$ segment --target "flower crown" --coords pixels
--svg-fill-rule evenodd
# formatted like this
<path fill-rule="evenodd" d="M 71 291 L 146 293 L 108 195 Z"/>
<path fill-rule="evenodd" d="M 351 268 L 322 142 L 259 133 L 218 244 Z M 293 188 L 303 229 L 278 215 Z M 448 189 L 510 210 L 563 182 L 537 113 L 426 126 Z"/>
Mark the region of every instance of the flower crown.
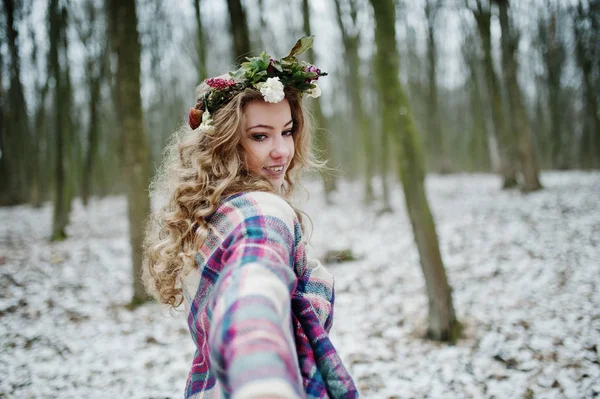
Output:
<path fill-rule="evenodd" d="M 296 56 L 311 48 L 314 36 L 300 38 L 293 47 L 288 55 L 279 60 L 274 59 L 264 52 L 260 56 L 247 58 L 247 62 L 242 63 L 239 69 L 229 73 L 230 79 L 218 78 L 209 78 L 204 81 L 210 88 L 197 102 L 195 107 L 190 109 L 188 120 L 189 125 L 193 129 L 200 127 L 204 130 L 211 129 L 211 114 L 227 103 L 238 93 L 248 88 L 260 91 L 266 102 L 275 103 L 281 102 L 285 97 L 284 88 L 292 88 L 298 91 L 302 97 L 305 93 L 309 97 L 318 98 L 322 93 L 316 82 L 321 76 L 328 75 L 315 66 L 297 59 Z"/>

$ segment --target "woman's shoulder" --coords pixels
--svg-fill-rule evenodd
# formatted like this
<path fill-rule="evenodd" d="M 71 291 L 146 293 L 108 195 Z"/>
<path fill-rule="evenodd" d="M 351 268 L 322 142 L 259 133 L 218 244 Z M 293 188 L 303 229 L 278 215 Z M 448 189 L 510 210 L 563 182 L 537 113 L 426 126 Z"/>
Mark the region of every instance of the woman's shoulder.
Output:
<path fill-rule="evenodd" d="M 289 203 L 280 196 L 274 193 L 257 191 L 251 191 L 232 195 L 226 198 L 219 206 L 216 211 L 216 216 L 225 216 L 229 219 L 240 219 L 244 220 L 254 217 L 276 218 L 286 223 L 293 232 L 297 220 L 295 211 Z"/>

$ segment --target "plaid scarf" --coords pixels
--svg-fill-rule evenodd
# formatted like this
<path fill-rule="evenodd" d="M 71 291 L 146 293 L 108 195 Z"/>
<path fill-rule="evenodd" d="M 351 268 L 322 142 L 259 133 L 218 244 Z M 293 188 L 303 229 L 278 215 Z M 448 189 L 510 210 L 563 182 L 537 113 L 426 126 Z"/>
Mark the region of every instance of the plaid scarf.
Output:
<path fill-rule="evenodd" d="M 358 392 L 351 377 L 342 363 L 328 336 L 332 324 L 334 295 L 332 276 L 317 262 L 306 262 L 305 245 L 301 239 L 301 228 L 293 210 L 284 200 L 274 194 L 253 192 L 232 196 L 222 203 L 208 221 L 211 228 L 208 238 L 196 256 L 197 268 L 182 279 L 185 302 L 189 306 L 188 323 L 191 335 L 197 348 L 185 388 L 185 398 L 239 398 L 270 394 L 278 394 L 296 398 L 358 398 Z"/>

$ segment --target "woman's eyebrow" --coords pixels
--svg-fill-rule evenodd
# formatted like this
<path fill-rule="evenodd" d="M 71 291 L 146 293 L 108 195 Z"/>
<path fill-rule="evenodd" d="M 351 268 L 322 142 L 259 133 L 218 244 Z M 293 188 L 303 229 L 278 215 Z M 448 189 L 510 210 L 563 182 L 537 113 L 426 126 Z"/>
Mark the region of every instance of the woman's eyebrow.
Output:
<path fill-rule="evenodd" d="M 259 124 L 254 126 L 253 126 L 246 129 L 246 130 L 250 130 L 256 128 L 262 128 L 273 129 L 273 127 L 269 125 Z"/>
<path fill-rule="evenodd" d="M 274 129 L 272 126 L 263 124 L 260 124 L 253 126 L 246 129 L 247 131 L 256 128 L 264 128 L 273 130 Z M 293 123 L 293 119 L 292 119 L 283 126 L 286 127 L 291 124 Z"/>

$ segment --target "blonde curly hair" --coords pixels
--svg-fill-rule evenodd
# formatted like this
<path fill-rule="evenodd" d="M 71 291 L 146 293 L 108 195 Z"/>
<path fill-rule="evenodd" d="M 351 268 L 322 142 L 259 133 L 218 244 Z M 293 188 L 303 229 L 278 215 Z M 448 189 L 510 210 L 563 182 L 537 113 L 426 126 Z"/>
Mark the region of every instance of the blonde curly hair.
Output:
<path fill-rule="evenodd" d="M 155 200 L 166 201 L 165 205 L 151 215 L 147 226 L 144 244 L 144 260 L 142 278 L 147 291 L 160 302 L 177 307 L 183 302 L 183 294 L 179 282 L 179 278 L 194 267 L 194 256 L 207 238 L 210 228 L 205 218 L 213 213 L 223 198 L 236 193 L 251 191 L 277 191 L 266 179 L 249 174 L 245 167 L 245 156 L 240 143 L 242 129 L 244 125 L 244 107 L 251 102 L 264 100 L 257 90 L 247 89 L 238 94 L 228 103 L 212 114 L 214 129 L 203 134 L 186 126 L 174 133 L 166 149 L 163 162 L 151 185 L 151 194 Z M 295 152 L 285 176 L 284 184 L 278 193 L 289 202 L 294 191 L 300 172 L 307 167 L 317 165 L 311 153 L 311 138 L 308 119 L 298 91 L 287 90 L 285 97 L 289 103 L 294 126 L 293 136 Z M 208 88 L 205 83 L 196 90 L 196 97 L 200 98 Z"/>

